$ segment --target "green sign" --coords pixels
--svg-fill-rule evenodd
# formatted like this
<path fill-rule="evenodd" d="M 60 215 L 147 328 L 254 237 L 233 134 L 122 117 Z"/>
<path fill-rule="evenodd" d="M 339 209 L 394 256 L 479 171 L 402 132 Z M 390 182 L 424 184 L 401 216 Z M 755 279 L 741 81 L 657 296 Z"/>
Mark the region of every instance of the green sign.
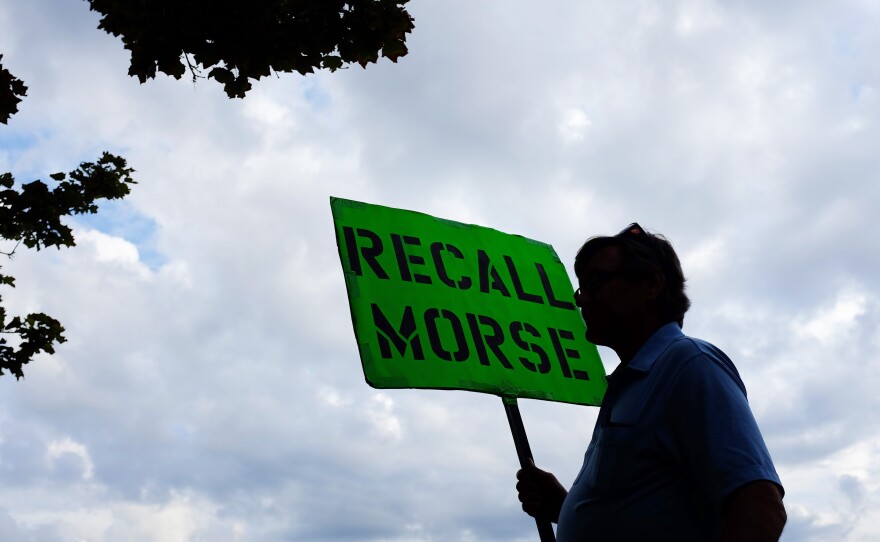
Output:
<path fill-rule="evenodd" d="M 376 388 L 418 388 L 471 390 L 507 397 L 531 398 L 598 406 L 606 388 L 604 369 L 595 346 L 584 339 L 585 325 L 573 301 L 573 288 L 562 264 L 550 245 L 483 227 L 450 221 L 419 213 L 331 197 L 337 243 L 345 277 L 354 329 L 367 383 Z"/>

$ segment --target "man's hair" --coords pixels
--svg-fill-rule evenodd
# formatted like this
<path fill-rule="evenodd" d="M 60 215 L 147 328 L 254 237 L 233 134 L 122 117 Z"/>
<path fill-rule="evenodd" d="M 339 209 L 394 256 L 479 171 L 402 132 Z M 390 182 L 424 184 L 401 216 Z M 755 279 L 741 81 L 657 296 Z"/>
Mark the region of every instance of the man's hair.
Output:
<path fill-rule="evenodd" d="M 633 277 L 639 277 L 655 271 L 661 272 L 664 278 L 664 289 L 660 301 L 660 315 L 663 322 L 676 321 L 682 328 L 684 316 L 691 304 L 685 292 L 685 279 L 678 256 L 669 241 L 661 235 L 649 233 L 634 223 L 615 236 L 599 236 L 588 239 L 577 253 L 574 265 L 575 274 L 579 277 L 588 261 L 601 249 L 612 246 L 619 246 L 621 258 L 620 270 Z"/>

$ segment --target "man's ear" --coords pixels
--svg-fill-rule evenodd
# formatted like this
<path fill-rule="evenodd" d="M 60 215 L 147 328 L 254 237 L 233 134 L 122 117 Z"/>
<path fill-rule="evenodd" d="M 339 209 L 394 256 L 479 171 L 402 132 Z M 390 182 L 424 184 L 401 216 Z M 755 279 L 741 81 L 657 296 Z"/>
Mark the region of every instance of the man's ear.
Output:
<path fill-rule="evenodd" d="M 665 284 L 665 276 L 659 269 L 648 274 L 645 278 L 645 285 L 649 300 L 655 300 L 661 297 Z"/>

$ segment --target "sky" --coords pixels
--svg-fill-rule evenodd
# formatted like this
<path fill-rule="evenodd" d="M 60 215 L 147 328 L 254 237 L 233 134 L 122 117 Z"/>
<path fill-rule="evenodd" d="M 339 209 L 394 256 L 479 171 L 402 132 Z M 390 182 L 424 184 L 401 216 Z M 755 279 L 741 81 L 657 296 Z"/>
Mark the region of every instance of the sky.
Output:
<path fill-rule="evenodd" d="M 329 73 L 272 77 L 258 82 L 244 100 L 229 100 L 218 83 L 161 76 L 142 85 L 127 75 L 129 58 L 120 41 L 97 29 L 98 17 L 84 1 L 0 0 L 0 48 L 4 66 L 28 85 L 28 95 L 0 134 L 0 168 L 26 183 L 98 158 L 104 149 L 125 156 L 139 181 L 125 201 L 103 205 L 97 216 L 71 218 L 78 246 L 61 250 L 19 250 L 2 268 L 19 279 L 1 293 L 10 313 L 47 312 L 62 321 L 69 341 L 25 367 L 25 380 L 0 377 L 0 533 L 11 542 L 99 541 L 536 541 L 535 522 L 521 511 L 514 486 L 518 460 L 499 399 L 465 391 L 375 390 L 365 384 L 351 323 L 329 204 L 330 195 L 421 212 L 549 242 L 568 266 L 589 236 L 614 233 L 634 221 L 669 238 L 681 256 L 693 305 L 683 331 L 716 344 L 734 360 L 749 391 L 749 400 L 786 490 L 785 542 L 880 540 L 880 398 L 880 245 L 873 219 L 880 203 L 880 3 L 875 0 L 598 2 L 591 0 L 410 2 L 415 24 L 406 58 Z M 519 404 L 536 462 L 570 485 L 578 471 L 597 415 L 594 408 L 522 399 Z M 614 352 L 601 348 L 608 372 L 618 364 Z"/>

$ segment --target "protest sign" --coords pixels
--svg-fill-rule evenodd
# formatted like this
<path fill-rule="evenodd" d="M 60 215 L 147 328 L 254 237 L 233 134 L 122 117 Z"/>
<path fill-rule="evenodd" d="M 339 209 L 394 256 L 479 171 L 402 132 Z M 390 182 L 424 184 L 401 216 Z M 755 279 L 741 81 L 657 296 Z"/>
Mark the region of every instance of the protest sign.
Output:
<path fill-rule="evenodd" d="M 345 278 L 354 330 L 367 383 L 376 388 L 418 388 L 470 390 L 511 398 L 529 398 L 598 406 L 606 388 L 605 372 L 595 346 L 584 339 L 585 325 L 573 301 L 573 287 L 563 266 L 551 245 L 484 227 L 455 222 L 420 213 L 331 197 L 336 238 Z"/>

